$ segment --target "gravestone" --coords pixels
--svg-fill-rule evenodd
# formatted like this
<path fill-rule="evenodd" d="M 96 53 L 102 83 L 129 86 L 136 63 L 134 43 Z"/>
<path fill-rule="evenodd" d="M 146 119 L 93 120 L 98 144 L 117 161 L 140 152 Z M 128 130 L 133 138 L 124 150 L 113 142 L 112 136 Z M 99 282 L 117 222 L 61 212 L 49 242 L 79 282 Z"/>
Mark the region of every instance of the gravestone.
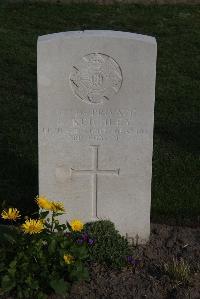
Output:
<path fill-rule="evenodd" d="M 78 218 L 85 222 L 102 219 L 108 219 L 115 223 L 116 228 L 124 235 L 133 240 L 137 239 L 139 243 L 144 243 L 149 239 L 150 227 L 151 184 L 155 87 L 156 63 L 156 40 L 152 37 L 131 33 L 112 31 L 95 31 L 91 30 L 58 33 L 38 37 L 38 77 L 39 167 L 39 193 L 48 197 L 52 200 L 64 201 L 66 209 L 66 215 L 60 220 Z"/>

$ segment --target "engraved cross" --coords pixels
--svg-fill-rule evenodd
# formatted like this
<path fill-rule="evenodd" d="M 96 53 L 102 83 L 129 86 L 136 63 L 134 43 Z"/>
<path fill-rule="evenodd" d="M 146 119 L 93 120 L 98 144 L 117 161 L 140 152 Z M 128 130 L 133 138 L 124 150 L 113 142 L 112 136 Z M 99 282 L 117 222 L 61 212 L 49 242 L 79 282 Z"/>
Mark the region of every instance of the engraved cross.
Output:
<path fill-rule="evenodd" d="M 92 216 L 94 220 L 97 219 L 98 219 L 97 213 L 97 209 L 98 185 L 98 175 L 119 175 L 119 173 L 120 169 L 110 170 L 103 170 L 98 168 L 98 146 L 96 145 L 92 145 L 91 147 L 93 152 L 92 153 L 92 169 L 87 169 L 83 170 L 81 169 L 79 170 L 71 168 L 70 171 L 70 176 L 74 175 L 72 174 L 79 175 L 91 175 L 92 187 Z"/>

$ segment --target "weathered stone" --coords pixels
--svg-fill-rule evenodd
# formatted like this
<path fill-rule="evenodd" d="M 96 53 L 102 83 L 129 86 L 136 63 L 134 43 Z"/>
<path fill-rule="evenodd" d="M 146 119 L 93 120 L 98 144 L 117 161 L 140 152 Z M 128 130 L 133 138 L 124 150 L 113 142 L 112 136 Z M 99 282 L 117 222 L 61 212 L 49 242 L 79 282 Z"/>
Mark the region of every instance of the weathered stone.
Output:
<path fill-rule="evenodd" d="M 86 31 L 82 32 L 71 32 L 52 34 L 40 37 L 38 41 L 38 85 L 39 135 L 39 187 L 40 193 L 54 200 L 64 201 L 67 213 L 63 219 L 81 218 L 84 222 L 99 219 L 109 219 L 115 223 L 116 227 L 121 233 L 142 243 L 148 240 L 150 228 L 151 181 L 155 87 L 156 63 L 156 40 L 151 37 L 130 33 L 111 31 Z"/>

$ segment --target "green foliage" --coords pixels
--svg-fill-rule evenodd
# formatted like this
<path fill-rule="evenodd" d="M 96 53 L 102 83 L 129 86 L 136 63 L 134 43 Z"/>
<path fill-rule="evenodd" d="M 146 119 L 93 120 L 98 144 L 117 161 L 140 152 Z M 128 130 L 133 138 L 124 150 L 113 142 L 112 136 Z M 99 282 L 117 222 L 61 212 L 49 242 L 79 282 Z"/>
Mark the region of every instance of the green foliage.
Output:
<path fill-rule="evenodd" d="M 17 228 L 13 225 L 1 225 L 0 223 L 0 245 L 4 244 L 5 246 L 10 244 L 11 242 L 11 244 L 16 243 L 18 237 L 18 233 L 19 233 Z"/>
<path fill-rule="evenodd" d="M 62 279 L 54 279 L 50 281 L 50 285 L 55 292 L 56 293 L 60 295 L 66 294 L 69 289 L 69 284 L 65 283 L 67 282 L 63 280 L 65 279 L 60 278 Z"/>
<path fill-rule="evenodd" d="M 114 268 L 120 268 L 127 265 L 127 256 L 131 255 L 132 252 L 130 248 L 126 239 L 122 236 L 119 233 L 115 228 L 114 224 L 108 220 L 102 220 L 100 221 L 88 223 L 85 225 L 85 229 L 94 241 L 93 245 L 89 247 L 90 260 L 96 262 L 103 263 Z"/>
<path fill-rule="evenodd" d="M 190 279 L 191 270 L 189 264 L 185 261 L 182 259 L 179 260 L 174 258 L 173 259 L 171 263 L 167 263 L 164 265 L 165 271 L 169 276 L 172 279 L 178 282 L 179 283 L 188 283 Z"/>
<path fill-rule="evenodd" d="M 0 243 L 0 295 L 11 295 L 15 298 L 19 299 L 36 298 L 45 299 L 49 294 L 54 293 L 65 296 L 68 294 L 73 281 L 77 281 L 83 279 L 88 279 L 89 275 L 84 263 L 88 257 L 87 243 L 79 244 L 76 241 L 82 233 L 72 231 L 69 225 L 60 225 L 56 217 L 59 213 L 52 212 L 52 221 L 43 218 L 49 214 L 41 211 L 39 219 L 44 219 L 45 228 L 40 233 L 30 234 L 23 232 L 20 226 L 14 228 L 14 232 L 17 233 L 17 238 L 13 238 L 13 228 L 8 226 L 2 225 L 0 228 L 0 237 L 10 236 L 10 238 L 6 238 L 5 241 Z M 64 256 L 69 254 L 73 259 L 68 265 L 65 261 Z"/>

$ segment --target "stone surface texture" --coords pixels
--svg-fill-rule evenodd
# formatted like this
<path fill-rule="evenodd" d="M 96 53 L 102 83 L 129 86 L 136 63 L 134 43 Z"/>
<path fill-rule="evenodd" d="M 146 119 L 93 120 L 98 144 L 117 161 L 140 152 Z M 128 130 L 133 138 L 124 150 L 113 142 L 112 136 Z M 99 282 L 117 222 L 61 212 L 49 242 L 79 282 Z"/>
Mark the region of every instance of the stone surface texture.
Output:
<path fill-rule="evenodd" d="M 62 221 L 78 218 L 85 222 L 101 219 L 109 219 L 114 222 L 118 230 L 129 238 L 137 239 L 138 243 L 144 243 L 148 240 L 150 231 L 151 186 L 154 111 L 156 64 L 156 40 L 152 37 L 125 32 L 111 31 L 95 31 L 91 30 L 57 33 L 39 37 L 38 42 L 38 119 L 39 141 L 39 192 L 53 200 L 63 201 L 67 210 L 66 215 L 62 217 Z"/>

